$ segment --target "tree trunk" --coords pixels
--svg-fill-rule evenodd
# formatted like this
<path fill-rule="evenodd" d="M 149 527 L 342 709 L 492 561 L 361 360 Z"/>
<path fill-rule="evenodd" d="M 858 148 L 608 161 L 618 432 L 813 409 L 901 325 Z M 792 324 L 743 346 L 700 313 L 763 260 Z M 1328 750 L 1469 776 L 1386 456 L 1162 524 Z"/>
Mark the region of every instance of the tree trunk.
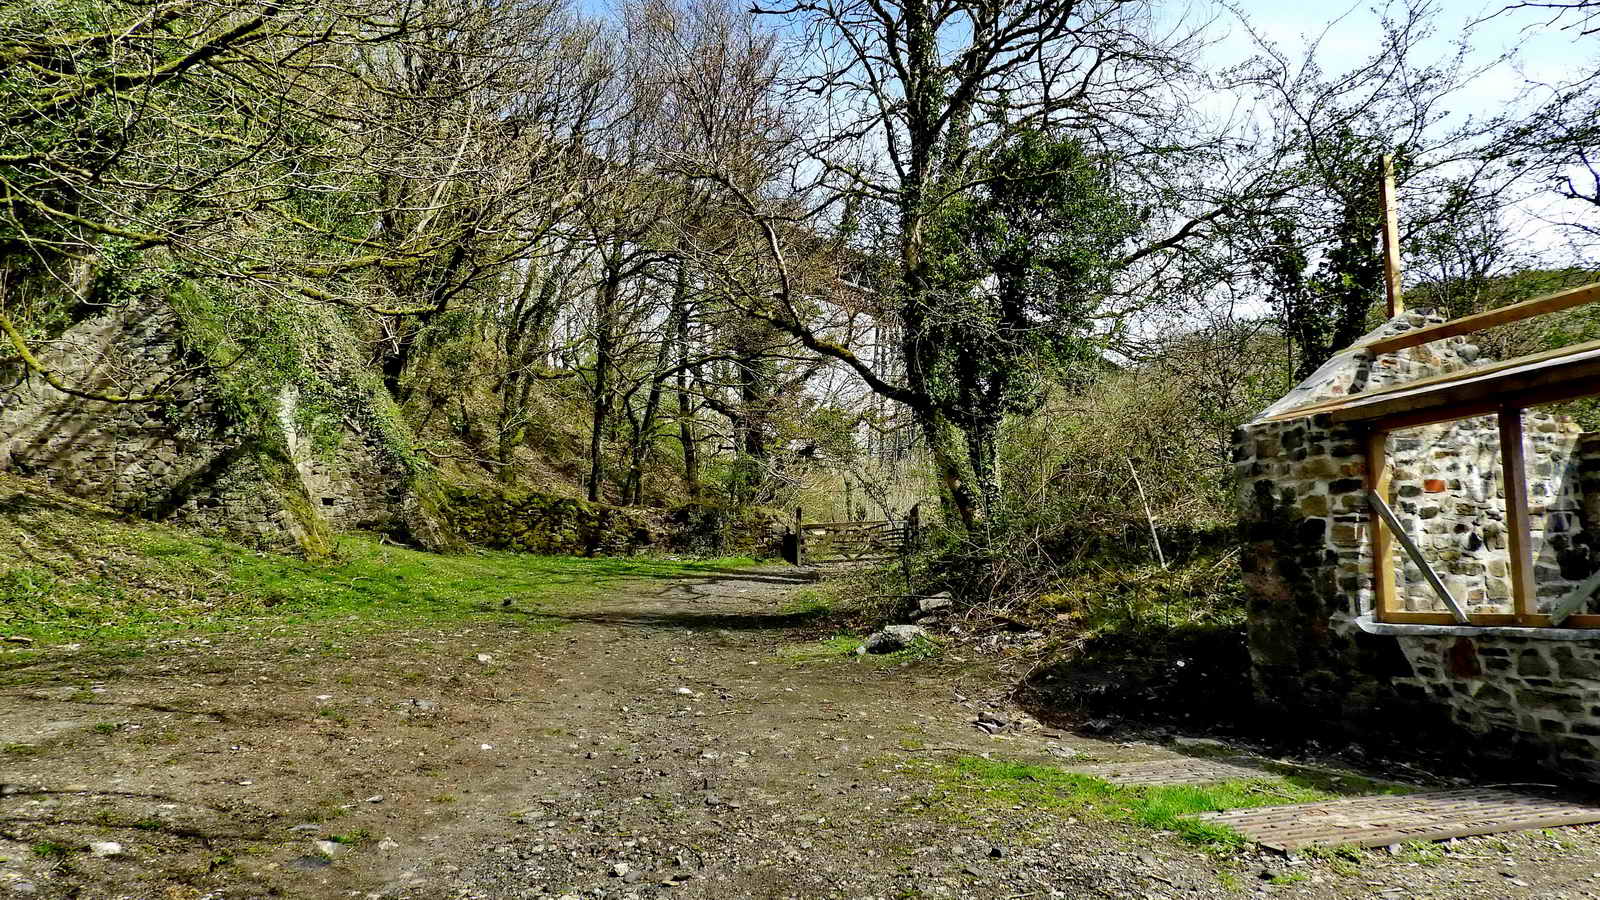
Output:
<path fill-rule="evenodd" d="M 382 356 L 380 367 L 382 382 L 389 395 L 398 402 L 402 399 L 402 382 L 415 340 L 416 324 L 403 316 L 395 316 L 393 320 L 395 331 L 394 347 Z"/>
<path fill-rule="evenodd" d="M 942 488 L 942 503 L 948 513 L 953 512 L 966 531 L 974 531 L 981 519 L 976 497 L 960 462 L 961 452 L 957 449 L 956 430 L 938 411 L 919 411 L 919 417 Z"/>
<path fill-rule="evenodd" d="M 633 505 L 643 505 L 642 473 L 648 457 L 667 372 L 671 363 L 674 339 L 678 329 L 675 319 L 680 313 L 681 303 L 675 298 L 668 320 L 664 327 L 640 428 L 635 434 L 630 461 L 629 484 L 632 492 L 627 501 Z M 682 285 L 680 273 L 680 295 Z"/>
<path fill-rule="evenodd" d="M 965 530 L 973 532 L 981 518 L 977 496 L 961 461 L 966 455 L 960 430 L 933 404 L 926 376 L 924 349 L 921 345 L 924 323 L 922 298 L 930 292 L 925 264 L 921 184 L 926 184 L 925 175 L 909 186 L 902 210 L 901 265 L 906 296 L 902 303 L 902 350 L 908 386 L 926 405 L 912 408 L 922 429 L 942 487 L 942 503 L 947 513 L 953 512 Z M 913 152 L 914 161 L 926 166 L 926 157 Z"/>
<path fill-rule="evenodd" d="M 535 267 L 530 265 L 512 312 L 506 323 L 507 333 L 503 340 L 503 357 L 505 372 L 497 387 L 500 405 L 496 426 L 497 432 L 496 461 L 500 464 L 499 475 L 501 480 L 509 482 L 512 476 L 509 464 L 515 448 L 525 436 L 525 427 L 521 420 L 525 412 L 528 377 L 525 364 L 528 334 L 524 326 L 526 311 L 538 275 Z"/>
<path fill-rule="evenodd" d="M 603 443 L 611 411 L 611 393 L 609 377 L 615 345 L 615 315 L 620 287 L 620 275 L 614 271 L 609 271 L 602 286 L 596 318 L 596 354 L 590 449 L 590 472 L 587 489 L 587 498 L 592 502 L 600 501 L 605 471 Z"/>
<path fill-rule="evenodd" d="M 982 514 L 986 518 L 994 514 L 1000 500 L 1000 485 L 997 456 L 998 424 L 968 428 L 965 432 L 968 451 L 968 460 L 973 476 L 974 485 Z"/>
<path fill-rule="evenodd" d="M 429 308 L 409 321 L 404 317 L 396 317 L 397 339 L 393 352 L 383 360 L 382 369 L 383 383 L 397 403 L 404 404 L 409 394 L 409 387 L 403 377 L 417 348 L 417 338 L 423 328 L 447 308 L 456 276 L 467 259 L 467 243 L 463 241 L 457 243 L 429 293 Z"/>
<path fill-rule="evenodd" d="M 742 507 L 758 503 L 765 490 L 768 453 L 765 424 L 766 385 L 761 368 L 762 362 L 757 351 L 745 344 L 739 351 L 735 365 L 739 388 L 738 425 L 737 429 L 741 476 L 735 501 Z"/>
<path fill-rule="evenodd" d="M 677 418 L 683 459 L 685 483 L 691 497 L 698 496 L 701 490 L 697 438 L 689 386 L 689 329 L 687 299 L 687 268 L 680 263 L 674 297 L 676 321 L 677 370 L 676 374 Z"/>

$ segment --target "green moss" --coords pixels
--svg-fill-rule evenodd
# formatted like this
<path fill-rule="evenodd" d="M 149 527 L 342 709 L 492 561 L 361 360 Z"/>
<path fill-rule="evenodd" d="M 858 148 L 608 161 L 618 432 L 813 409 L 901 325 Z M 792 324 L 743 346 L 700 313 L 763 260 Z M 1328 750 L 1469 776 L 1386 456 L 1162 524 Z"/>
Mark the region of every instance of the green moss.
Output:
<path fill-rule="evenodd" d="M 433 549 L 452 552 L 462 547 L 449 530 L 435 470 L 416 449 L 415 435 L 380 379 L 369 367 L 348 323 L 327 306 L 274 303 L 261 294 L 232 285 L 192 282 L 181 282 L 171 293 L 171 303 L 183 325 L 183 345 L 212 366 L 206 392 L 221 405 L 217 428 L 235 433 L 252 451 L 289 522 L 297 543 L 309 557 L 324 558 L 333 550 L 329 526 L 311 500 L 296 469 L 286 425 L 297 434 L 296 451 L 333 459 L 354 428 L 409 496 L 406 525 L 415 540 Z"/>
<path fill-rule="evenodd" d="M 280 432 L 268 434 L 257 440 L 255 457 L 259 467 L 278 499 L 280 507 L 290 519 L 290 528 L 301 551 L 311 560 L 325 560 L 333 552 L 333 536 L 329 524 L 316 510 Z"/>
<path fill-rule="evenodd" d="M 663 544 L 661 528 L 644 511 L 525 491 L 501 485 L 476 485 L 445 487 L 449 520 L 454 532 L 470 543 L 485 547 L 532 553 L 571 553 L 587 555 L 626 554 Z"/>

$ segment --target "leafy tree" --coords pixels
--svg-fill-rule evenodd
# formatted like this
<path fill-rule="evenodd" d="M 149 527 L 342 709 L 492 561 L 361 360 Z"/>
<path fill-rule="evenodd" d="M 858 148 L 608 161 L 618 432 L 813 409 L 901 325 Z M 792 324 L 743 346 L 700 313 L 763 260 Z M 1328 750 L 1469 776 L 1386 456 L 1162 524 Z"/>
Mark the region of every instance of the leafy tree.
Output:
<path fill-rule="evenodd" d="M 871 0 L 757 6 L 796 37 L 789 81 L 796 104 L 816 113 L 813 127 L 797 114 L 790 168 L 810 211 L 775 201 L 708 169 L 762 227 L 774 273 L 764 291 L 748 291 L 741 299 L 747 312 L 785 330 L 809 350 L 843 363 L 879 395 L 907 406 L 916 416 L 944 493 L 959 523 L 975 528 L 984 512 L 983 496 L 994 492 L 991 458 L 994 417 L 1016 406 L 1032 374 L 1003 373 L 1007 359 L 1044 347 L 1030 336 L 1061 311 L 1066 295 L 1038 301 L 1029 309 L 1002 310 L 1014 297 L 950 288 L 972 274 L 949 268 L 961 217 L 989 215 L 1018 198 L 985 189 L 992 176 L 985 161 L 1026 131 L 1053 137 L 1071 135 L 1096 148 L 1096 156 L 1149 163 L 1129 167 L 1150 174 L 1167 170 L 1157 162 L 1191 144 L 1180 87 L 1191 72 L 1185 32 L 1154 36 L 1152 7 L 1141 0 L 1031 0 L 1002 6 L 955 0 L 912 0 L 890 5 Z M 796 219 L 818 220 L 817 210 L 836 210 L 865 236 L 859 247 L 878 276 L 864 285 L 840 259 L 831 273 L 798 271 L 786 256 L 786 231 Z M 966 263 L 1014 267 L 1006 272 L 1009 292 L 1051 269 L 1064 273 L 1063 260 L 1027 259 L 1004 245 L 970 246 Z M 1197 210 L 1171 232 L 1107 265 L 1122 269 L 1149 264 L 1225 214 L 1220 208 Z M 854 311 L 891 323 L 900 336 L 898 360 L 860 353 L 850 342 L 863 336 L 850 327 Z M 1171 211 L 1144 227 L 1185 220 L 1182 192 L 1159 189 Z M 1100 234 L 1093 222 L 1064 229 L 1059 217 L 1049 225 L 1060 234 Z M 936 347 L 945 337 L 961 336 L 954 356 Z M 1016 149 L 1011 166 L 1026 162 L 1031 151 Z"/>
<path fill-rule="evenodd" d="M 994 511 L 1000 496 L 996 458 L 999 429 L 1008 416 L 1033 412 L 1043 400 L 1046 387 L 1072 364 L 1097 359 L 1092 317 L 1110 284 L 1115 253 L 1134 233 L 1135 212 L 1119 191 L 1105 161 L 1089 155 L 1082 141 L 1028 129 L 1003 137 L 974 164 L 976 186 L 969 192 L 951 201 L 933 221 L 928 242 L 931 292 L 939 298 L 936 312 L 924 317 L 918 334 L 906 342 L 915 369 L 923 374 L 928 401 L 965 437 L 967 458 L 986 512 Z"/>

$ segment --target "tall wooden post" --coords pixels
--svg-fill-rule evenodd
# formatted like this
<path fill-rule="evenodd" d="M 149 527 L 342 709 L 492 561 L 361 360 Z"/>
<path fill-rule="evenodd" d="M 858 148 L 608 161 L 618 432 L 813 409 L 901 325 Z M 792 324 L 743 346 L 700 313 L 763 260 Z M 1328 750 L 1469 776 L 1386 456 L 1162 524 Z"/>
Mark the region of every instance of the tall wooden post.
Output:
<path fill-rule="evenodd" d="M 1380 197 L 1383 225 L 1382 233 L 1383 238 L 1384 274 L 1388 318 L 1392 319 L 1404 311 L 1401 284 L 1401 267 L 1394 159 L 1392 154 L 1384 154 L 1382 158 Z"/>
<path fill-rule="evenodd" d="M 803 508 L 797 507 L 795 511 L 795 523 L 794 527 L 796 538 L 796 565 L 803 565 L 805 561 L 805 532 L 803 526 Z"/>
<path fill-rule="evenodd" d="M 1520 624 L 1534 624 L 1533 619 L 1536 614 L 1536 591 L 1533 574 L 1527 483 L 1523 442 L 1522 409 L 1504 408 L 1499 411 L 1498 418 L 1506 512 L 1507 547 L 1514 611 Z"/>
<path fill-rule="evenodd" d="M 1398 603 L 1393 554 L 1394 537 L 1381 516 L 1375 510 L 1369 513 L 1369 532 L 1374 580 L 1374 600 L 1373 617 L 1376 622 L 1389 621 L 1392 613 L 1398 611 Z M 1368 433 L 1366 448 L 1366 486 L 1368 491 L 1386 502 L 1389 498 L 1390 470 L 1386 452 L 1388 433 L 1379 429 Z"/>

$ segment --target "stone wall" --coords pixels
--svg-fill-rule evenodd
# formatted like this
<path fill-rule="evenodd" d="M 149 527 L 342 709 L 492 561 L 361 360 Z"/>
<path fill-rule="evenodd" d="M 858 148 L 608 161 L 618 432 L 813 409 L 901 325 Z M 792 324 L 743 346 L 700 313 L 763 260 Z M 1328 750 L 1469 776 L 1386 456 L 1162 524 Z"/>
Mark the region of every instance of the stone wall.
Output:
<path fill-rule="evenodd" d="M 663 544 L 664 536 L 658 522 L 644 511 L 600 504 L 495 485 L 468 486 L 456 485 L 448 490 L 448 513 L 454 530 L 464 539 L 479 546 L 539 554 L 628 554 Z"/>
<path fill-rule="evenodd" d="M 326 550 L 331 531 L 364 530 L 395 533 L 433 549 L 455 549 L 462 538 L 485 546 L 541 553 L 626 554 L 648 549 L 695 553 L 771 553 L 769 522 L 733 520 L 720 508 L 695 504 L 658 514 L 503 488 L 445 487 L 432 480 L 410 475 L 360 425 L 347 419 L 327 447 L 301 428 L 301 396 L 292 386 L 275 398 L 277 417 L 250 434 L 229 419 L 221 402 L 202 391 L 203 377 L 166 385 L 171 373 L 199 369 L 200 361 L 186 357 L 176 316 L 167 308 L 129 306 L 81 322 L 38 349 L 41 358 L 68 386 L 127 395 L 160 391 L 171 399 L 153 403 L 120 404 L 87 400 L 62 393 L 35 376 L 0 385 L 0 469 L 42 481 L 57 490 L 147 518 L 196 526 L 264 546 L 299 546 L 311 552 Z"/>
<path fill-rule="evenodd" d="M 1453 595 L 1472 613 L 1511 612 L 1511 596 L 1505 527 L 1506 510 L 1497 421 L 1489 416 L 1395 432 L 1388 440 L 1396 516 Z M 1593 570 L 1582 515 L 1575 454 L 1580 428 L 1569 420 L 1530 409 L 1524 416 L 1524 451 L 1527 462 L 1531 536 L 1540 609 L 1546 610 Z M 1401 556 L 1397 588 L 1404 610 L 1445 611 L 1417 566 Z"/>
<path fill-rule="evenodd" d="M 1525 759 L 1544 764 L 1560 775 L 1600 782 L 1600 639 L 1572 629 L 1547 630 L 1537 638 L 1515 633 L 1517 629 L 1435 627 L 1389 628 L 1365 623 L 1377 639 L 1396 641 L 1411 670 L 1395 678 L 1395 690 L 1413 704 L 1448 710 L 1450 725 L 1469 736 L 1465 747 L 1474 755 L 1506 761 Z"/>
<path fill-rule="evenodd" d="M 335 530 L 389 531 L 402 529 L 408 486 L 395 464 L 383 457 L 383 453 L 351 424 L 342 429 L 338 447 L 330 451 L 320 451 L 301 433 L 294 417 L 300 398 L 292 389 L 285 392 L 280 402 L 280 422 L 290 457 L 294 461 L 297 474 L 318 514 L 327 520 Z"/>
<path fill-rule="evenodd" d="M 1496 738 L 1471 743 L 1475 753 L 1510 753 L 1555 762 L 1600 755 L 1593 713 L 1600 709 L 1599 686 L 1585 668 L 1600 641 L 1568 640 L 1559 647 L 1511 632 L 1431 632 L 1424 626 L 1374 627 L 1370 621 L 1374 594 L 1365 485 L 1364 435 L 1359 429 L 1316 416 L 1271 423 L 1263 420 L 1291 408 L 1482 363 L 1476 348 L 1461 337 L 1378 357 L 1356 348 L 1345 352 L 1235 435 L 1234 457 L 1241 488 L 1243 555 L 1254 680 L 1259 697 L 1271 709 L 1307 713 L 1321 721 L 1368 730 L 1399 719 L 1410 729 Z M 1511 611 L 1504 496 L 1496 420 L 1492 416 L 1399 431 L 1388 437 L 1393 507 L 1405 530 L 1456 598 L 1473 613 Z M 1530 409 L 1523 420 L 1538 601 L 1544 609 L 1595 570 L 1596 500 L 1600 491 L 1584 492 L 1584 481 L 1600 482 L 1600 436 L 1585 435 L 1569 420 Z M 1407 610 L 1445 611 L 1420 572 L 1397 546 L 1395 560 L 1400 604 Z M 1368 338 L 1398 334 L 1438 319 L 1412 312 L 1385 325 Z"/>

